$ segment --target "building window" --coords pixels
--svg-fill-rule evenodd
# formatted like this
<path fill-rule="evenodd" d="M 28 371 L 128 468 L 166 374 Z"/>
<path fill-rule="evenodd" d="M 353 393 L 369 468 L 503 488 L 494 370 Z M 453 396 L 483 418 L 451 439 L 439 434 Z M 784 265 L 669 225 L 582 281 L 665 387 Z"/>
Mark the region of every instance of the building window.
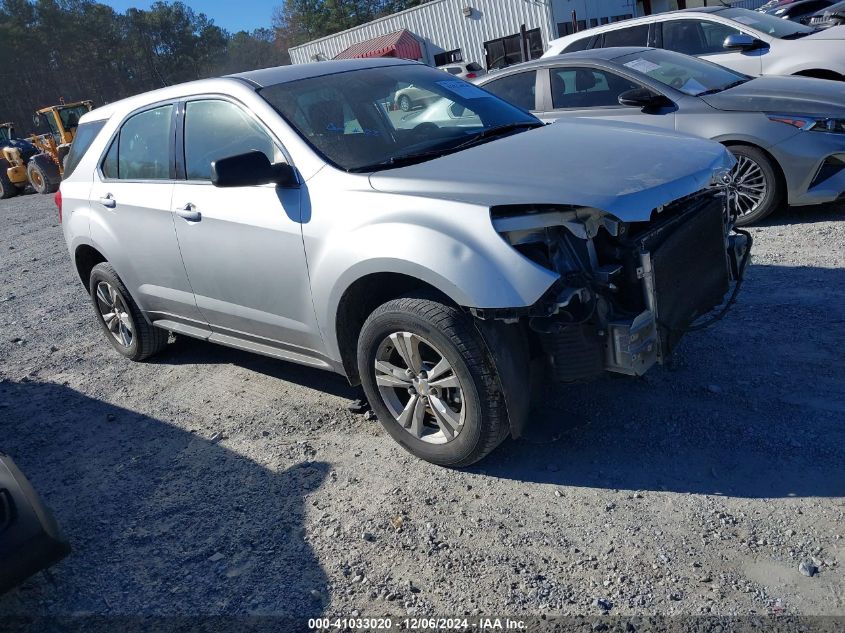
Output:
<path fill-rule="evenodd" d="M 594 27 L 598 26 L 598 19 L 594 18 L 590 19 L 590 28 L 594 28 Z"/>
<path fill-rule="evenodd" d="M 604 17 L 600 18 L 600 24 L 603 25 L 610 23 L 609 22 L 609 18 L 607 17 Z"/>
<path fill-rule="evenodd" d="M 434 56 L 434 63 L 437 67 L 449 64 L 463 61 L 463 58 L 461 49 L 455 49 L 455 50 L 439 53 Z"/>
<path fill-rule="evenodd" d="M 622 15 L 618 15 L 611 17 L 610 21 L 613 22 L 617 22 L 629 19 L 630 19 L 634 16 L 631 14 L 624 14 Z"/>
<path fill-rule="evenodd" d="M 543 53 L 543 47 L 542 36 L 539 28 L 526 32 L 528 58 L 524 59 L 521 34 L 516 34 L 483 43 L 486 53 L 486 65 L 489 70 L 503 68 L 518 63 L 541 57 Z"/>
<path fill-rule="evenodd" d="M 562 37 L 564 36 L 573 34 L 574 30 L 571 22 L 562 22 L 557 24 L 558 37 Z"/>

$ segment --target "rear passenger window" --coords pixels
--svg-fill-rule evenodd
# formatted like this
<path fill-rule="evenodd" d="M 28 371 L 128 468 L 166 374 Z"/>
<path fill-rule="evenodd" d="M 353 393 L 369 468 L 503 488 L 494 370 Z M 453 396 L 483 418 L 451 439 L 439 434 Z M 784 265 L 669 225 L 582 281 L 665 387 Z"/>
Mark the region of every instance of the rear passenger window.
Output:
<path fill-rule="evenodd" d="M 170 155 L 173 105 L 166 105 L 143 112 L 133 116 L 124 123 L 109 149 L 101 167 L 104 176 L 109 179 L 132 180 L 170 180 Z"/>
<path fill-rule="evenodd" d="M 561 51 L 566 53 L 578 51 L 587 49 L 590 41 L 593 37 L 583 37 L 585 38 L 578 39 L 574 41 L 567 46 Z"/>
<path fill-rule="evenodd" d="M 603 47 L 646 46 L 648 43 L 649 24 L 636 26 L 615 30 L 605 32 Z"/>
<path fill-rule="evenodd" d="M 483 87 L 497 96 L 527 111 L 536 110 L 535 99 L 536 71 L 528 71 L 515 74 L 487 83 Z"/>
<path fill-rule="evenodd" d="M 88 150 L 98 134 L 105 124 L 105 121 L 94 121 L 94 122 L 82 124 L 77 127 L 74 138 L 69 151 L 65 159 L 63 179 L 67 179 L 76 168 L 84 155 Z"/>
<path fill-rule="evenodd" d="M 190 101 L 186 107 L 184 138 L 186 173 L 188 180 L 211 180 L 211 163 L 219 159 L 258 150 L 265 154 L 271 163 L 283 161 L 283 155 L 265 130 L 251 117 L 240 108 L 226 101 L 214 100 Z"/>

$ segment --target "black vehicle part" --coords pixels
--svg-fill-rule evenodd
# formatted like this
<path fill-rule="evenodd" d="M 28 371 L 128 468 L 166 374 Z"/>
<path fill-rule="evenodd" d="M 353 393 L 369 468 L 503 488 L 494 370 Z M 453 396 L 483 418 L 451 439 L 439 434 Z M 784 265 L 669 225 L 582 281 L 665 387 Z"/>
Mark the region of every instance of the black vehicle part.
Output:
<path fill-rule="evenodd" d="M 554 333 L 545 333 L 539 334 L 540 342 L 549 359 L 555 380 L 563 382 L 570 382 L 592 378 L 601 374 L 604 368 L 604 345 L 602 339 L 596 335 L 594 326 L 578 325 L 569 325 Z"/>
<path fill-rule="evenodd" d="M 8 177 L 7 171 L 11 166 L 9 162 L 4 159 L 0 159 L 0 199 L 5 199 L 10 198 L 18 194 L 18 189 L 11 181 Z"/>
<path fill-rule="evenodd" d="M 661 327 L 662 349 L 668 354 L 689 325 L 697 318 L 721 304 L 729 289 L 729 269 L 725 250 L 724 215 L 720 205 L 712 204 L 697 213 L 680 226 L 653 251 L 652 260 L 658 320 Z"/>
<path fill-rule="evenodd" d="M 53 515 L 43 503 L 31 485 L 9 456 L 0 453 L 0 594 L 9 590 L 30 576 L 51 566 L 66 556 L 71 550 L 70 546 L 62 536 Z"/>

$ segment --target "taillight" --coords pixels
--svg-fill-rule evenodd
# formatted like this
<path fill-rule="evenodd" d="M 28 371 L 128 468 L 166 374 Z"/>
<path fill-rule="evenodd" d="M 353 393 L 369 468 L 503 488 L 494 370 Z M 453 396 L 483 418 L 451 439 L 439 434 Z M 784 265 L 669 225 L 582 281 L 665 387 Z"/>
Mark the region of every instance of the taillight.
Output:
<path fill-rule="evenodd" d="M 54 200 L 58 210 L 58 214 L 59 222 L 62 223 L 62 195 L 60 190 L 58 190 L 55 195 Z"/>
<path fill-rule="evenodd" d="M 477 75 L 478 74 L 470 72 L 472 73 L 468 73 L 466 76 L 467 79 L 472 79 L 477 77 Z"/>

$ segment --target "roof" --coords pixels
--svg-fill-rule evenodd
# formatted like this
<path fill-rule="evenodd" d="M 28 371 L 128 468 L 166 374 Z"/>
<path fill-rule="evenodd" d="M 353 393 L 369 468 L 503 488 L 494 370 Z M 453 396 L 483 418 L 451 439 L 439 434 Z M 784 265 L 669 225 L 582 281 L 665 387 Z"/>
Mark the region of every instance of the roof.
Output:
<path fill-rule="evenodd" d="M 128 112 L 135 108 L 160 101 L 180 98 L 184 96 L 204 92 L 211 93 L 219 91 L 229 95 L 234 89 L 252 90 L 278 84 L 350 71 L 389 66 L 418 64 L 414 61 L 385 58 L 318 62 L 305 64 L 274 67 L 240 73 L 218 78 L 213 78 L 173 85 L 137 95 L 99 107 L 84 115 L 80 121 L 87 122 L 107 119 L 115 113 Z"/>
<path fill-rule="evenodd" d="M 415 62 L 401 59 L 383 58 L 373 59 L 356 59 L 338 60 L 274 67 L 234 74 L 226 77 L 244 80 L 257 87 L 265 87 L 271 85 L 355 70 L 413 63 Z"/>
<path fill-rule="evenodd" d="M 623 28 L 662 21 L 673 15 L 702 14 L 713 14 L 721 12 L 733 7 L 717 6 L 713 7 L 701 7 L 650 14 L 597 26 L 586 29 L 560 37 L 550 41 L 547 51 L 557 45 Z"/>
<path fill-rule="evenodd" d="M 551 66 L 570 60 L 577 61 L 581 60 L 588 61 L 596 60 L 609 61 L 623 56 L 655 49 L 643 46 L 638 47 L 617 47 L 586 50 L 545 57 L 509 66 L 503 69 L 483 76 L 472 83 L 482 85 L 496 78 L 526 70 Z"/>
<path fill-rule="evenodd" d="M 334 59 L 372 58 L 388 55 L 404 59 L 418 59 L 422 57 L 421 49 L 417 40 L 406 28 L 401 30 L 354 44 L 338 54 Z"/>

